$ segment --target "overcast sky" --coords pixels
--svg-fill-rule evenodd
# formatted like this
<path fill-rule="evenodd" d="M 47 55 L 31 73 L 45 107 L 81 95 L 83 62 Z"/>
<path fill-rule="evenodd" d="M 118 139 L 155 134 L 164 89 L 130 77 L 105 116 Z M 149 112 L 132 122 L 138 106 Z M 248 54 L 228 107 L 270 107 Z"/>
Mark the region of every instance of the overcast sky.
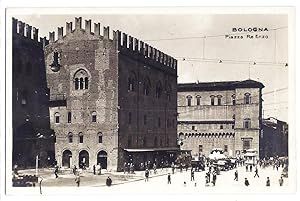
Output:
<path fill-rule="evenodd" d="M 285 15 L 275 15 L 271 14 L 265 15 L 225 15 L 197 14 L 189 15 L 185 14 L 171 15 L 156 15 L 152 14 L 138 15 L 81 15 L 34 15 L 29 13 L 29 15 L 12 15 L 20 20 L 39 28 L 40 37 L 45 36 L 49 37 L 49 31 L 53 31 L 57 32 L 57 27 L 63 26 L 65 31 L 66 22 L 72 21 L 74 26 L 75 17 L 83 16 L 83 28 L 85 19 L 92 19 L 92 26 L 94 22 L 100 22 L 101 26 L 109 26 L 114 30 L 120 30 L 148 43 L 154 47 L 178 59 L 178 82 L 183 83 L 200 81 L 201 82 L 244 80 L 249 78 L 249 65 L 250 67 L 250 78 L 261 82 L 266 86 L 263 90 L 264 108 L 264 117 L 275 117 L 288 122 L 288 68 L 284 64 L 288 62 L 288 17 Z M 242 39 L 228 39 L 223 35 L 232 34 L 233 27 L 250 28 L 256 27 L 261 28 L 266 28 L 270 31 L 255 33 L 257 34 L 267 36 L 267 39 L 249 39 L 245 38 L 247 34 L 239 35 L 245 37 Z M 219 64 L 219 60 L 224 61 Z M 205 40 L 202 36 L 206 36 Z M 256 61 L 256 65 L 252 64 Z"/>

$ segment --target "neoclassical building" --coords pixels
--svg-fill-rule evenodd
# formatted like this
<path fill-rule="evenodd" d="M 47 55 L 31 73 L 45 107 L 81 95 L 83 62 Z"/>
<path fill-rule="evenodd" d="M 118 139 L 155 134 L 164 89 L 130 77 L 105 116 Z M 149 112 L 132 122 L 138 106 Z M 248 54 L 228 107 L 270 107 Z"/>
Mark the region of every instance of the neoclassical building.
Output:
<path fill-rule="evenodd" d="M 181 143 L 181 149 L 186 150 L 191 150 L 193 156 L 203 155 L 208 156 L 210 152 L 213 148 L 221 148 L 229 156 L 236 156 L 241 154 L 244 150 L 251 149 L 256 149 L 259 153 L 259 142 L 262 126 L 262 90 L 265 86 L 261 83 L 253 80 L 244 80 L 242 81 L 212 82 L 178 84 L 178 137 Z"/>
<path fill-rule="evenodd" d="M 72 22 L 66 24 L 66 34 L 63 33 L 63 27 L 58 28 L 57 40 L 54 32 L 50 32 L 48 44 L 44 48 L 47 79 L 47 84 L 50 91 L 50 124 L 56 135 L 55 152 L 56 159 L 59 165 L 65 167 L 70 167 L 74 165 L 81 167 L 84 165 L 90 167 L 100 163 L 102 167 L 111 170 L 121 170 L 125 162 L 131 162 L 137 165 L 144 161 L 169 160 L 175 155 L 169 154 L 177 149 L 176 139 L 177 135 L 177 60 L 137 39 L 119 31 L 113 31 L 112 36 L 109 27 L 103 27 L 103 35 L 100 31 L 100 23 L 94 23 L 94 31 L 91 30 L 91 20 L 86 20 L 84 29 L 82 25 L 82 17 L 75 18 L 75 28 L 72 27 Z"/>

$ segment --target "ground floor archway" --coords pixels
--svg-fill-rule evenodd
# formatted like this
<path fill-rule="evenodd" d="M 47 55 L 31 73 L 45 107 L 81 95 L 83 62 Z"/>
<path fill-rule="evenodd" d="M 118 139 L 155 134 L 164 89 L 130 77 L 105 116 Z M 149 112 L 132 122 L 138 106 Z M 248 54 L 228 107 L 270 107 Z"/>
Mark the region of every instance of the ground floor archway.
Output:
<path fill-rule="evenodd" d="M 89 167 L 89 154 L 86 150 L 82 150 L 81 152 L 80 150 L 79 157 L 79 168 L 83 168 L 84 169 L 88 167 Z"/>
<path fill-rule="evenodd" d="M 72 152 L 69 150 L 65 150 L 63 153 L 62 162 L 62 166 L 65 167 L 70 168 L 71 166 L 72 156 Z"/>
<path fill-rule="evenodd" d="M 100 164 L 102 169 L 107 169 L 107 152 L 103 151 L 99 151 L 97 155 L 97 164 Z"/>

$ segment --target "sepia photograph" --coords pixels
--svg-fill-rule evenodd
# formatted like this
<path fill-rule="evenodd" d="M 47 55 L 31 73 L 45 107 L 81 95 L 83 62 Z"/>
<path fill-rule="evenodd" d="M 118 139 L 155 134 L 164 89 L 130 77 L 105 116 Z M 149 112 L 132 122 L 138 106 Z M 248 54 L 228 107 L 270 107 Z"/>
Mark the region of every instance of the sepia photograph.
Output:
<path fill-rule="evenodd" d="M 198 8 L 88 8 L 84 9 L 66 8 L 6 8 L 6 109 L 5 154 L 5 184 L 6 195 L 71 195 L 129 193 L 176 193 L 238 193 L 296 193 L 296 144 L 293 129 L 294 107 L 291 103 L 295 95 L 294 60 L 295 53 L 291 46 L 295 29 L 293 7 L 261 8 Z"/>

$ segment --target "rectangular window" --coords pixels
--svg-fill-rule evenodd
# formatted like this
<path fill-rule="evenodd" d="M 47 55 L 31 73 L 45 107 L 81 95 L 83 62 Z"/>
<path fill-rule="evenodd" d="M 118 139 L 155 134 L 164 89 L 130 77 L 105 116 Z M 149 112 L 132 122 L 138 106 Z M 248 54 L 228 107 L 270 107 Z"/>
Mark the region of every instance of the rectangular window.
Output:
<path fill-rule="evenodd" d="M 223 129 L 223 125 L 220 125 L 220 129 Z"/>
<path fill-rule="evenodd" d="M 250 140 L 243 140 L 243 150 L 247 150 L 250 149 Z"/>
<path fill-rule="evenodd" d="M 199 145 L 199 153 L 203 152 L 203 145 Z"/>
<path fill-rule="evenodd" d="M 55 123 L 60 123 L 60 118 L 61 117 L 57 116 L 55 118 Z"/>
<path fill-rule="evenodd" d="M 195 126 L 192 126 L 192 130 L 195 130 Z"/>
<path fill-rule="evenodd" d="M 236 126 L 232 125 L 232 129 L 234 129 L 234 127 Z"/>
<path fill-rule="evenodd" d="M 71 112 L 68 112 L 68 116 L 67 119 L 68 117 L 67 122 L 70 123 L 71 123 Z"/>
<path fill-rule="evenodd" d="M 147 123 L 147 115 L 144 115 L 144 125 L 148 124 Z"/>
<path fill-rule="evenodd" d="M 98 143 L 102 143 L 102 136 L 98 136 Z"/>
<path fill-rule="evenodd" d="M 128 124 L 131 124 L 132 120 L 132 115 L 130 111 L 128 114 Z"/>
<path fill-rule="evenodd" d="M 161 120 L 159 116 L 158 118 L 158 126 L 160 129 L 161 125 Z"/>
<path fill-rule="evenodd" d="M 79 136 L 79 143 L 83 143 L 83 136 Z"/>
<path fill-rule="evenodd" d="M 228 152 L 228 145 L 224 145 L 224 152 Z"/>
<path fill-rule="evenodd" d="M 214 97 L 211 97 L 211 105 L 214 105 Z"/>

